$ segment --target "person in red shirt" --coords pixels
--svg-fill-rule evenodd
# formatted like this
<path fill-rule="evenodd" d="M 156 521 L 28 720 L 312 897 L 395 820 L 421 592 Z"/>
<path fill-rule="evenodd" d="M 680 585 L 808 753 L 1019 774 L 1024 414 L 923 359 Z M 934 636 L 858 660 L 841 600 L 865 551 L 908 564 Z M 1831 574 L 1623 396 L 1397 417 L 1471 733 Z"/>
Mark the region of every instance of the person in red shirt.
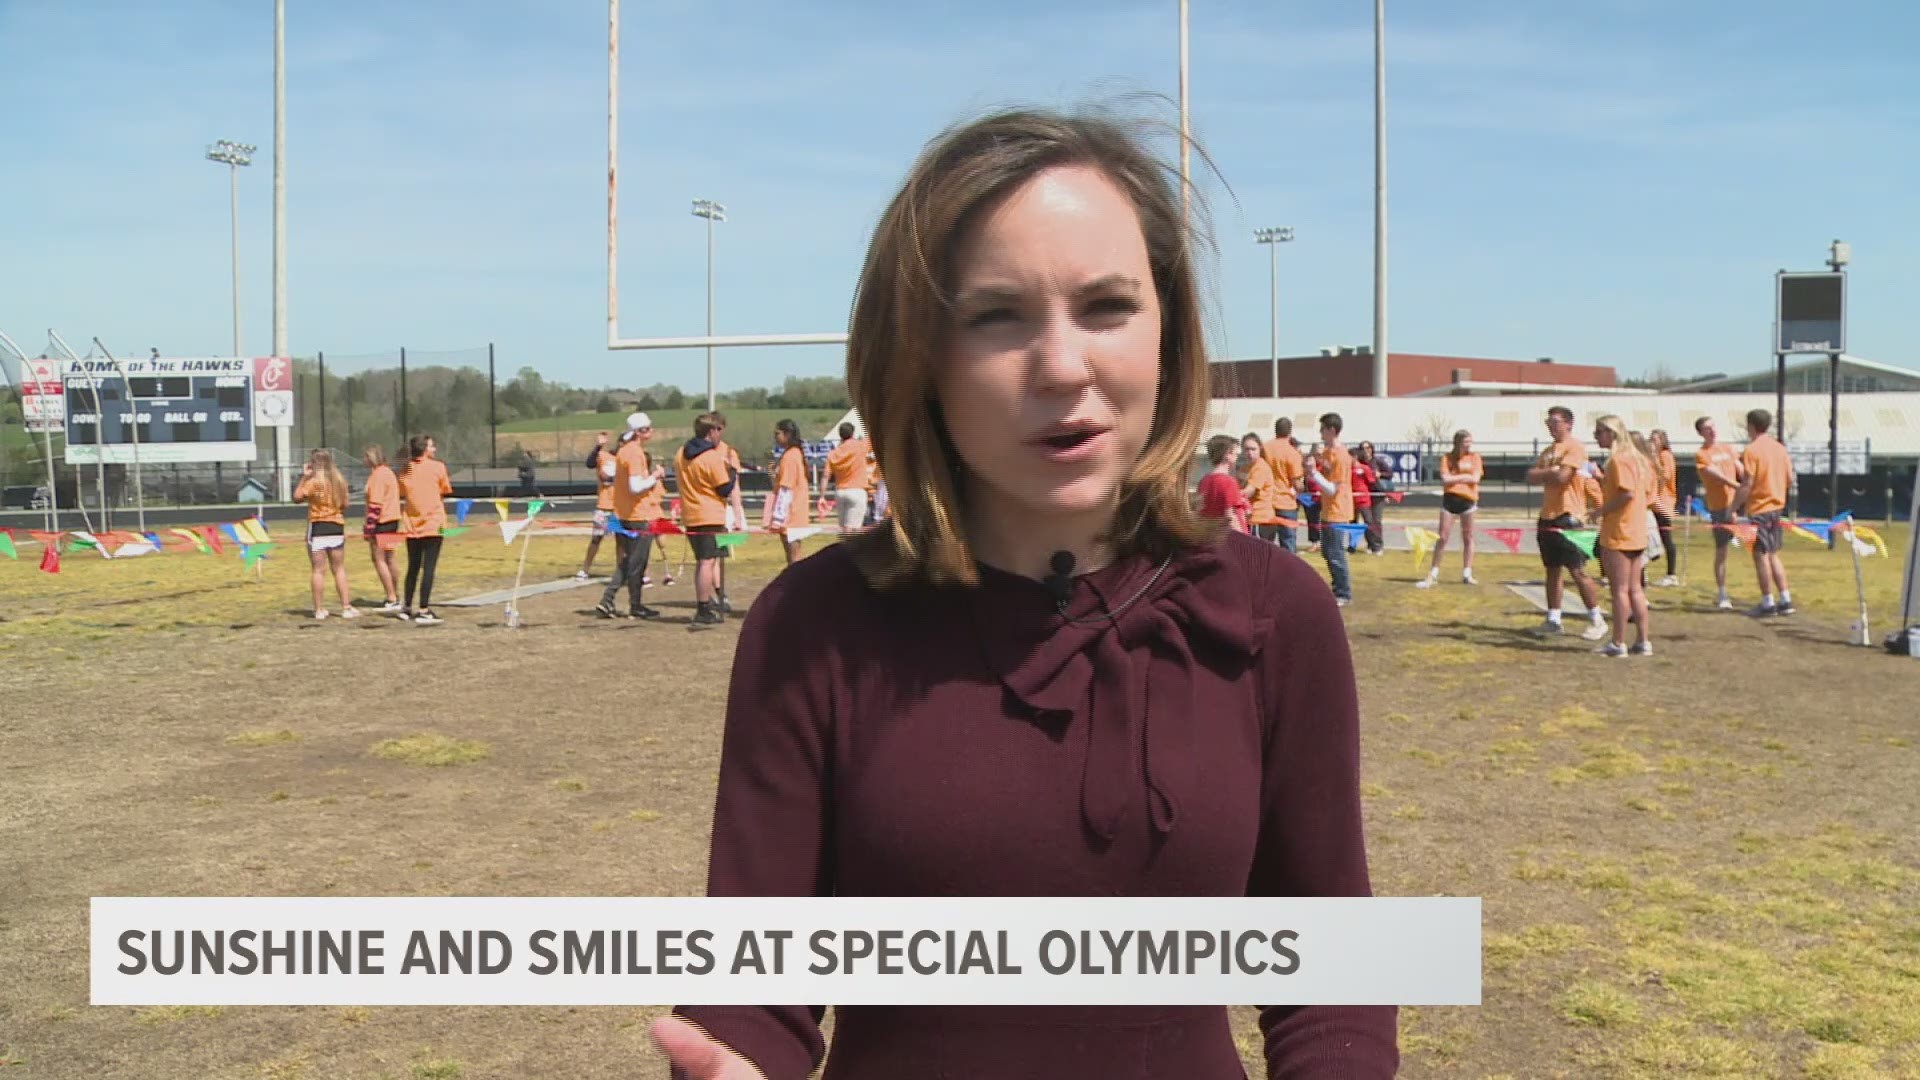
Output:
<path fill-rule="evenodd" d="M 1248 532 L 1248 513 L 1250 505 L 1234 475 L 1234 457 L 1235 441 L 1230 435 L 1216 435 L 1208 441 L 1207 450 L 1211 468 L 1199 484 L 1200 512 L 1201 517 L 1223 520 L 1230 529 L 1237 532 Z"/>
<path fill-rule="evenodd" d="M 1190 462 L 1208 422 L 1206 331 L 1193 238 L 1176 184 L 1123 121 L 1021 109 L 948 130 L 918 158 L 875 230 L 855 293 L 846 344 L 847 386 L 895 489 L 891 519 L 785 568 L 747 608 L 731 668 L 708 864 L 711 897 L 1366 896 L 1369 892 L 1359 779 L 1359 702 L 1347 636 L 1334 600 L 1305 562 L 1195 513 Z M 651 1030 L 678 1075 L 693 1080 L 805 1080 L 825 1063 L 831 1080 L 1046 1077 L 1116 1080 L 1243 1080 L 1246 1072 L 1224 1007 L 834 1007 L 831 1056 L 821 1027 L 829 1002 L 731 1006 L 681 1004 Z M 1394 1008 L 1269 1005 L 1259 1013 L 1265 1076 L 1387 1080 L 1398 1067 Z"/>
<path fill-rule="evenodd" d="M 1385 501 L 1380 472 L 1373 443 L 1362 441 L 1354 453 L 1354 504 L 1356 517 L 1366 525 L 1366 542 L 1370 553 L 1375 556 L 1384 556 L 1384 536 L 1382 524 L 1382 511 Z"/>

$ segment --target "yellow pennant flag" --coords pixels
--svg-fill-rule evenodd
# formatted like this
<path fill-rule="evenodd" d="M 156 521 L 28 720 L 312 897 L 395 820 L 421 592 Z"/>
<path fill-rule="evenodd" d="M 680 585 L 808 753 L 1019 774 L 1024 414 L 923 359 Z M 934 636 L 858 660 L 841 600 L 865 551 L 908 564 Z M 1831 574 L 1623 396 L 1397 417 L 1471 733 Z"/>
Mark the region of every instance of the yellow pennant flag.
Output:
<path fill-rule="evenodd" d="M 241 533 L 245 543 L 250 544 L 266 543 L 270 542 L 270 537 L 257 520 L 253 518 L 247 518 L 233 523 L 237 532 Z"/>
<path fill-rule="evenodd" d="M 1415 526 L 1405 526 L 1405 532 L 1411 546 L 1416 564 L 1424 563 L 1432 550 L 1438 538 L 1437 534 L 1430 530 Z"/>
<path fill-rule="evenodd" d="M 509 519 L 510 504 L 509 500 L 503 499 L 495 499 L 492 503 L 501 522 L 505 522 Z"/>

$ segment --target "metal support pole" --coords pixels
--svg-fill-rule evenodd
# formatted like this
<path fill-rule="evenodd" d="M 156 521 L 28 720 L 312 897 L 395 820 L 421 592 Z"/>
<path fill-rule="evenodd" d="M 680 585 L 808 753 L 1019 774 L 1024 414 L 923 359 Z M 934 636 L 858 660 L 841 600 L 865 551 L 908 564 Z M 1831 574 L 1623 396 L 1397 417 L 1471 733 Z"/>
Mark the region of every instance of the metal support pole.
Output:
<path fill-rule="evenodd" d="M 1269 243 L 1270 261 L 1270 328 L 1271 392 L 1277 402 L 1279 395 L 1279 358 L 1277 342 L 1278 321 L 1277 316 L 1277 243 Z"/>
<path fill-rule="evenodd" d="M 409 437 L 407 390 L 407 376 L 406 349 L 402 346 L 399 351 L 400 359 L 399 392 L 400 427 L 400 438 L 404 443 Z"/>
<path fill-rule="evenodd" d="M 286 322 L 285 120 L 285 0 L 274 0 L 274 72 L 273 253 L 273 357 L 290 358 Z M 289 429 L 283 426 L 274 428 L 275 462 L 279 502 L 291 502 L 291 482 L 284 463 L 291 458 Z"/>
<path fill-rule="evenodd" d="M 1191 185 L 1190 170 L 1189 79 L 1189 0 L 1179 0 L 1179 136 L 1182 227 L 1186 226 L 1190 218 L 1189 210 Z"/>
<path fill-rule="evenodd" d="M 706 218 L 707 261 L 706 300 L 706 335 L 712 338 L 714 331 L 714 218 L 710 213 Z M 706 411 L 711 412 L 718 409 L 713 345 L 706 346 Z"/>
<path fill-rule="evenodd" d="M 1840 353 L 1830 354 L 1829 380 L 1830 384 L 1829 450 L 1829 494 L 1828 521 L 1832 520 L 1839 513 L 1838 498 L 1838 411 L 1839 401 Z M 1829 547 L 1834 543 L 1830 532 Z"/>
<path fill-rule="evenodd" d="M 1388 367 L 1389 357 L 1387 315 L 1387 223 L 1385 50 L 1384 45 L 1384 0 L 1375 0 L 1375 119 L 1374 132 L 1375 154 L 1375 229 L 1373 351 L 1373 396 L 1384 397 L 1389 394 Z"/>
<path fill-rule="evenodd" d="M 137 522 L 141 533 L 145 532 L 143 479 L 139 448 L 139 409 L 125 368 L 96 336 L 93 342 L 114 366 L 120 375 L 126 392 L 130 418 L 129 431 L 133 458 L 132 467 L 136 497 Z"/>
<path fill-rule="evenodd" d="M 326 369 L 323 350 L 317 354 L 318 362 L 319 393 L 318 397 L 319 405 L 320 446 L 329 446 L 327 435 L 326 404 Z"/>
<path fill-rule="evenodd" d="M 492 342 L 488 346 L 489 400 L 489 422 L 490 428 L 489 461 L 490 467 L 497 467 L 497 417 L 496 400 L 495 349 Z"/>
<path fill-rule="evenodd" d="M 1786 392 L 1786 353 L 1776 353 L 1776 410 L 1774 431 L 1784 445 L 1787 441 L 1785 398 Z"/>
<path fill-rule="evenodd" d="M 232 342 L 233 356 L 242 357 L 241 309 L 240 302 L 240 274 L 238 264 L 239 253 L 237 236 L 238 228 L 237 203 L 237 164 L 230 161 L 230 233 L 232 288 L 232 319 L 233 323 Z"/>
<path fill-rule="evenodd" d="M 58 498 L 56 468 L 54 462 L 51 434 L 51 428 L 43 426 L 42 430 L 49 496 L 47 531 L 58 532 Z M 5 333 L 0 331 L 0 345 L 13 354 L 19 360 L 22 376 L 20 382 L 26 381 L 29 359 Z M 16 387 L 22 404 L 23 428 L 25 425 L 25 394 Z M 64 379 L 62 380 L 63 418 L 65 407 Z M 0 363 L 0 371 L 4 371 L 4 363 Z M 78 490 L 76 486 L 76 501 L 78 498 Z"/>

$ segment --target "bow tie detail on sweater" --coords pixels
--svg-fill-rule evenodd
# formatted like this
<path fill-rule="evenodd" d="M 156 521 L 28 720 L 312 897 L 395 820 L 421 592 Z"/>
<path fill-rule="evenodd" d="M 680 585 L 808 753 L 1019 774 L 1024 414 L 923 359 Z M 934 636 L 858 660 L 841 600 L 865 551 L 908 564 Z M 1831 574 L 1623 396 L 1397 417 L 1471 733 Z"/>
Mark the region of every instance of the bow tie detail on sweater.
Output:
<path fill-rule="evenodd" d="M 1077 580 L 1065 620 L 1040 584 L 989 571 L 995 584 L 978 589 L 974 612 L 989 658 L 1007 690 L 1032 711 L 1070 715 L 1085 726 L 1086 756 L 1081 808 L 1086 826 L 1105 841 L 1114 838 L 1136 785 L 1144 779 L 1151 825 L 1163 837 L 1176 826 L 1182 797 L 1198 783 L 1194 743 L 1209 721 L 1195 711 L 1196 650 L 1237 669 L 1256 653 L 1265 619 L 1255 621 L 1244 573 L 1210 552 L 1177 556 L 1148 593 L 1111 619 L 1099 616 L 1123 604 L 1150 578 L 1158 562 L 1137 558 Z"/>

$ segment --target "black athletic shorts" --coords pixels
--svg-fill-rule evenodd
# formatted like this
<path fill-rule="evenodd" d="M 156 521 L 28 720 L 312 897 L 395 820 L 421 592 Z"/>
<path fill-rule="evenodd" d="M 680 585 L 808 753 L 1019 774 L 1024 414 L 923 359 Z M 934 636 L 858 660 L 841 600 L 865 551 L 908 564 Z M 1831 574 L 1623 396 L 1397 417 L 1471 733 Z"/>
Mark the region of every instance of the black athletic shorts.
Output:
<path fill-rule="evenodd" d="M 1444 511 L 1450 514 L 1463 515 L 1473 512 L 1477 505 L 1475 501 L 1467 497 L 1451 493 L 1444 493 L 1442 505 Z"/>
<path fill-rule="evenodd" d="M 308 524 L 308 537 L 344 536 L 345 532 L 344 524 L 336 522 L 315 521 Z"/>
<path fill-rule="evenodd" d="M 1725 548 L 1732 542 L 1734 535 L 1730 527 L 1734 520 L 1731 508 L 1724 508 L 1710 511 L 1710 518 L 1715 528 L 1715 549 Z"/>
<path fill-rule="evenodd" d="M 1537 540 L 1540 562 L 1547 568 L 1559 567 L 1575 571 L 1583 570 L 1588 555 L 1566 536 L 1563 530 L 1581 528 L 1581 523 L 1571 515 L 1562 515 L 1554 519 L 1544 519 L 1538 522 Z"/>
<path fill-rule="evenodd" d="M 724 529 L 720 526 L 695 526 L 687 529 L 686 534 L 696 560 L 715 559 L 721 557 L 722 551 L 717 542 L 717 537 Z"/>
<path fill-rule="evenodd" d="M 1749 515 L 1749 520 L 1755 529 L 1754 544 L 1755 550 L 1761 553 L 1772 553 L 1780 551 L 1783 546 L 1784 531 L 1781 512 L 1775 511 Z"/>

